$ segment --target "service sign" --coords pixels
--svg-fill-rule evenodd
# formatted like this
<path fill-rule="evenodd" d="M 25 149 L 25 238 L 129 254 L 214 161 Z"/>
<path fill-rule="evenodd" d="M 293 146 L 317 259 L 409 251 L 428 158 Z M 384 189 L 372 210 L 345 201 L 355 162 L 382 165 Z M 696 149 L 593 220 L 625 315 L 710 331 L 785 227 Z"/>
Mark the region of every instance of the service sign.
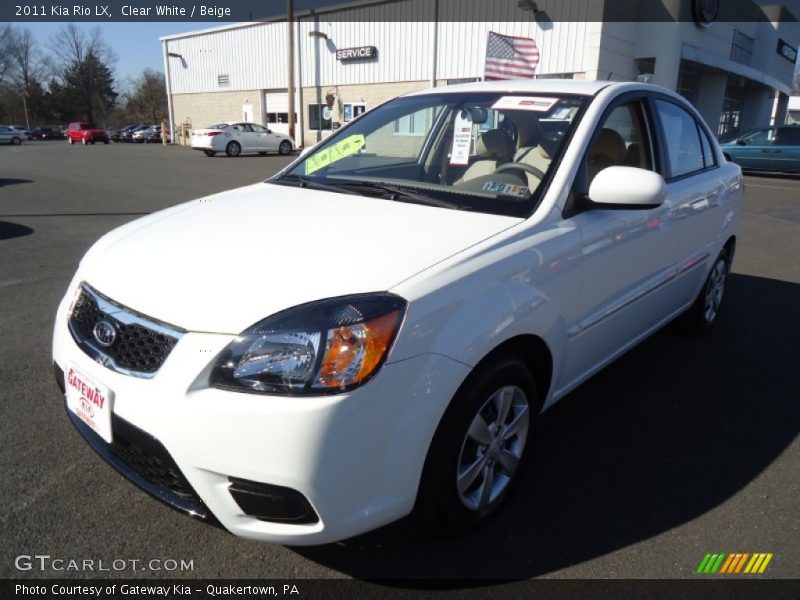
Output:
<path fill-rule="evenodd" d="M 111 390 L 79 371 L 73 365 L 67 365 L 65 376 L 66 399 L 69 410 L 77 416 L 107 442 L 112 442 L 111 405 Z"/>
<path fill-rule="evenodd" d="M 776 50 L 779 55 L 793 63 L 795 63 L 797 59 L 797 49 L 792 47 L 786 42 L 782 39 L 778 40 L 777 50 Z"/>
<path fill-rule="evenodd" d="M 363 47 L 340 49 L 336 51 L 336 56 L 337 60 L 344 62 L 362 60 L 369 60 L 377 57 L 377 48 L 374 46 L 365 46 Z"/>

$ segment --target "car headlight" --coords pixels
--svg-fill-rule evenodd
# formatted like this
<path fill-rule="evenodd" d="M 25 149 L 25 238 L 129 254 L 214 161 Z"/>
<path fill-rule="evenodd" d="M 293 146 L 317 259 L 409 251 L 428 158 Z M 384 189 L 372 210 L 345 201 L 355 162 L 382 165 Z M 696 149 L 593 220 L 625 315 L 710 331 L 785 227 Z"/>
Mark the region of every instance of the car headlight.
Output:
<path fill-rule="evenodd" d="M 330 394 L 349 390 L 366 382 L 382 365 L 398 331 L 406 308 L 405 300 L 388 292 L 343 297 L 314 302 L 286 310 L 259 322 L 246 330 L 227 346 L 218 357 L 210 376 L 212 387 L 260 393 L 299 395 Z"/>

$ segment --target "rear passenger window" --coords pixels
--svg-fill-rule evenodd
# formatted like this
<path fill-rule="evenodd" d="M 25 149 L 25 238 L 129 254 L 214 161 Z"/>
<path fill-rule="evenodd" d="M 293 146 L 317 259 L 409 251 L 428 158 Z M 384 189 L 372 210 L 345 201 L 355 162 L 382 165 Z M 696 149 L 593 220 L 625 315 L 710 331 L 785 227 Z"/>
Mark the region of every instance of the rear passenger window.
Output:
<path fill-rule="evenodd" d="M 704 129 L 698 124 L 698 133 L 699 131 L 702 146 L 703 156 L 703 160 L 705 168 L 709 168 L 715 166 L 716 162 L 710 141 Z"/>
<path fill-rule="evenodd" d="M 676 104 L 664 100 L 656 99 L 655 103 L 664 134 L 664 142 L 669 169 L 670 178 L 678 177 L 704 169 L 703 151 L 696 121 L 688 112 Z"/>

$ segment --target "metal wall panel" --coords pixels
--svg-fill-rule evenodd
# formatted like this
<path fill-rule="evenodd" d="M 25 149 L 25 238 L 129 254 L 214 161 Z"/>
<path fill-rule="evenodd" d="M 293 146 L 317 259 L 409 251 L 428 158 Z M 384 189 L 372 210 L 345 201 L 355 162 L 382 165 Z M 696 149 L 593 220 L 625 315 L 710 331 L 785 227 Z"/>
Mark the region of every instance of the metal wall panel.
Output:
<path fill-rule="evenodd" d="M 299 83 L 304 87 L 429 80 L 435 75 L 437 80 L 482 77 L 488 31 L 535 38 L 542 58 L 537 72 L 544 74 L 585 71 L 583 41 L 587 24 L 574 19 L 585 19 L 592 0 L 581 0 L 560 4 L 555 0 L 539 0 L 539 7 L 552 14 L 573 19 L 569 22 L 536 21 L 531 11 L 521 11 L 513 1 L 499 6 L 476 0 L 407 0 L 398 2 L 345 9 L 335 18 L 324 15 L 299 17 L 296 27 L 297 60 L 299 67 Z M 225 28 L 212 32 L 180 36 L 167 40 L 168 51 L 181 54 L 183 59 L 169 58 L 173 94 L 286 87 L 286 22 L 275 22 Z M 343 62 L 336 59 L 336 49 L 375 45 L 378 49 L 377 60 Z M 218 75 L 228 75 L 230 83 L 222 88 L 217 81 Z M 434 44 L 438 36 L 438 55 L 434 66 Z M 325 34 L 326 38 L 308 36 L 313 31 Z M 464 21 L 467 14 L 475 21 Z"/>

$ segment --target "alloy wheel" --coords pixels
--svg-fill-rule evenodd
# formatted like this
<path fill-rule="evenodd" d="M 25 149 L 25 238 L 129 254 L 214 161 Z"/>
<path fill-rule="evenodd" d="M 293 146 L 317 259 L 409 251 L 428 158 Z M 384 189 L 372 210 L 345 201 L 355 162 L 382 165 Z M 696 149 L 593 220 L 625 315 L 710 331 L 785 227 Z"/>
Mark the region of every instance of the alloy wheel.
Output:
<path fill-rule="evenodd" d="M 516 471 L 526 445 L 530 419 L 529 401 L 524 391 L 516 385 L 508 385 L 497 390 L 488 398 L 474 417 L 463 441 L 457 464 L 456 485 L 459 499 L 467 509 L 481 513 L 485 512 L 503 493 L 509 485 Z"/>
<path fill-rule="evenodd" d="M 727 271 L 726 265 L 724 260 L 718 259 L 710 273 L 706 290 L 704 304 L 704 317 L 707 324 L 711 324 L 716 318 L 723 300 Z"/>

